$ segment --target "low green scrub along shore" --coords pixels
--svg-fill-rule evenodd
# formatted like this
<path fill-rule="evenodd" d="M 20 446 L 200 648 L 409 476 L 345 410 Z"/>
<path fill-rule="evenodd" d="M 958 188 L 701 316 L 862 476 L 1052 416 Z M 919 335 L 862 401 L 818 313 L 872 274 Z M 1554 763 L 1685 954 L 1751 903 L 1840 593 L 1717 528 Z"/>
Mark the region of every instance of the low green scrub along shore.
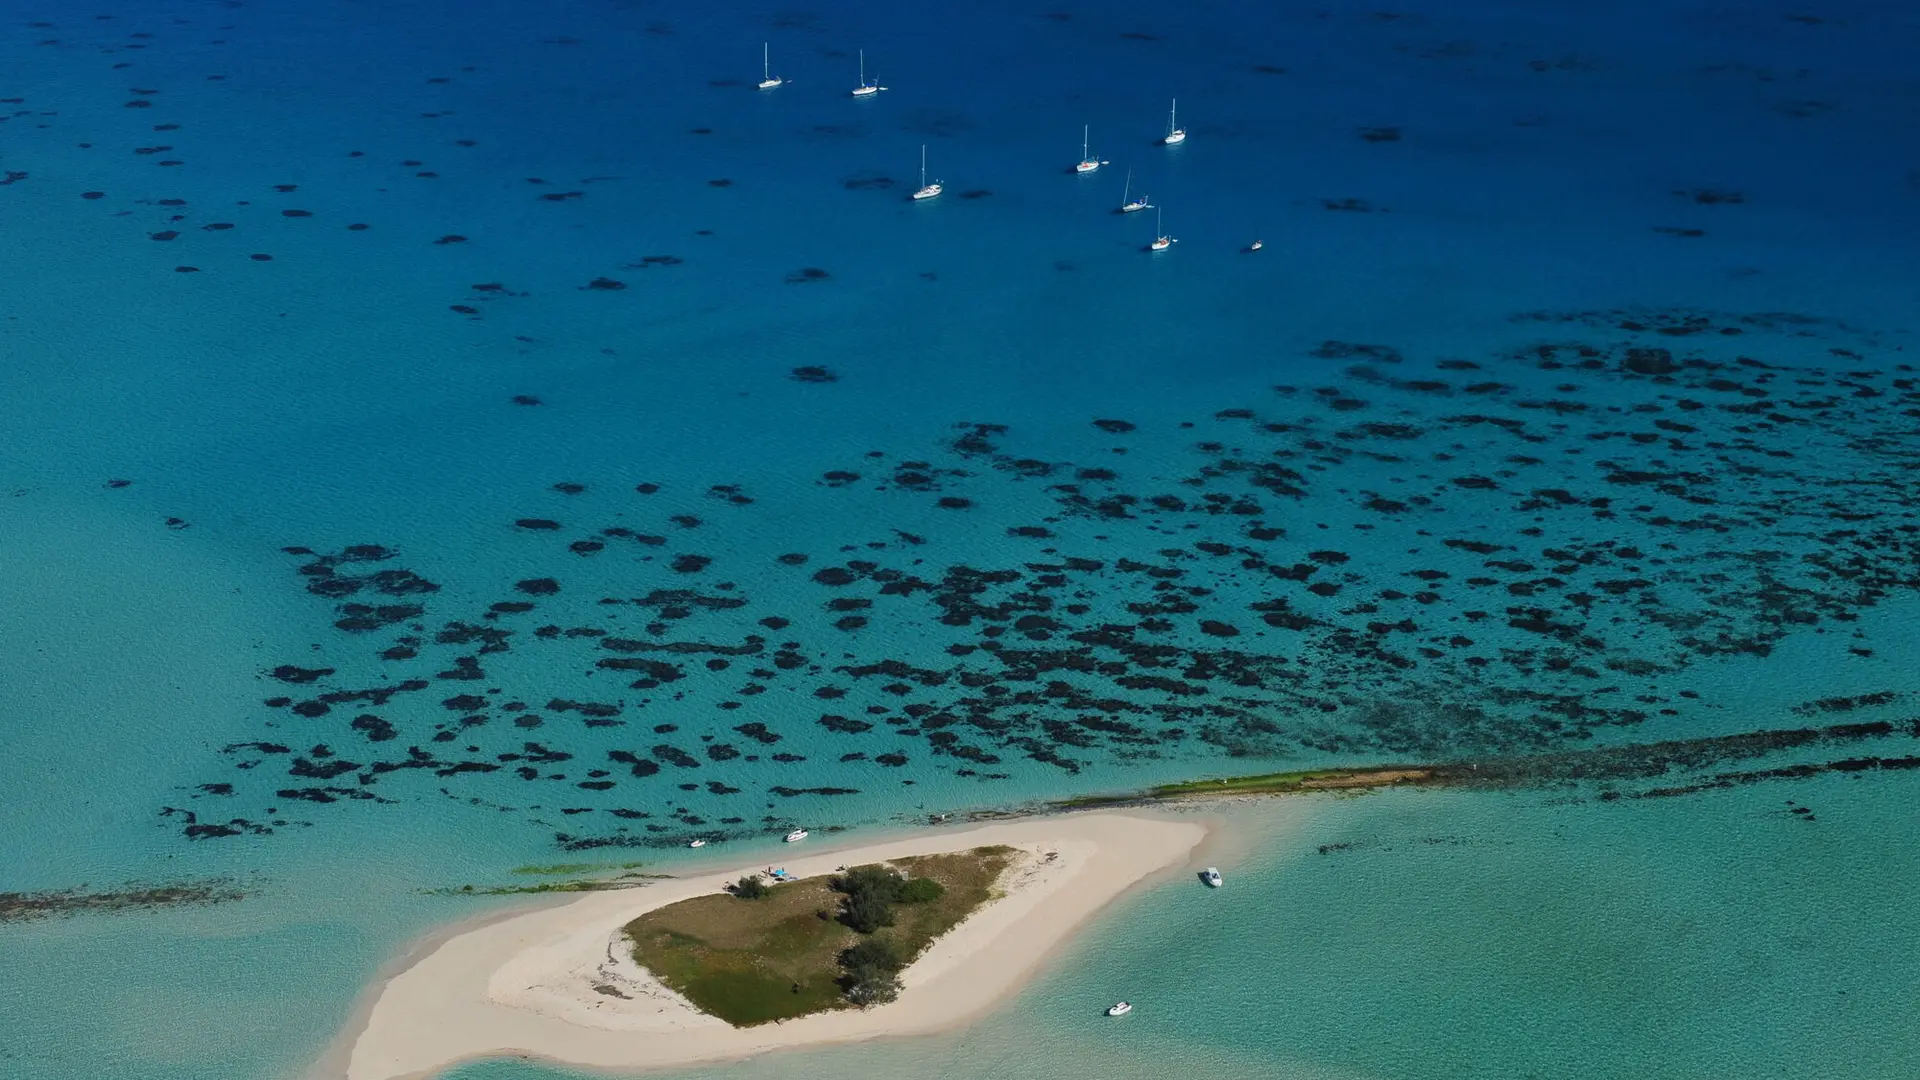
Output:
<path fill-rule="evenodd" d="M 517 875 L 538 876 L 617 870 L 622 872 L 610 877 L 575 877 L 564 880 L 555 880 L 488 886 L 464 885 L 456 887 L 444 887 L 426 890 L 433 895 L 486 896 L 611 891 L 637 888 L 671 875 L 639 873 L 635 870 L 641 863 L 618 864 L 559 864 L 552 866 L 516 868 L 509 872 Z"/>
<path fill-rule="evenodd" d="M 1920 754 L 1905 752 L 1920 735 L 1920 718 L 1785 729 L 1768 729 L 1690 739 L 1580 747 L 1533 754 L 1439 763 L 1339 767 L 1195 780 L 1156 786 L 1141 792 L 1082 796 L 1050 804 L 1059 809 L 1082 809 L 1242 795 L 1275 795 L 1401 787 L 1503 789 L 1587 784 L 1603 799 L 1672 797 L 1754 783 L 1798 779 L 1829 772 L 1868 776 L 1920 769 Z M 1846 757 L 1817 759 L 1825 750 L 1891 740 L 1900 749 L 1873 755 L 1850 751 Z M 1772 767 L 1735 769 L 1730 766 L 1772 758 Z"/>
<path fill-rule="evenodd" d="M 742 880 L 727 893 L 690 899 L 648 912 L 625 927 L 637 962 L 701 1010 L 739 1027 L 887 1001 L 898 991 L 897 974 L 939 937 L 995 896 L 996 883 L 1015 857 L 1015 849 L 997 845 L 956 853 L 902 858 L 880 866 L 858 866 L 838 875 L 769 884 L 759 876 Z"/>
<path fill-rule="evenodd" d="M 1430 767 L 1406 766 L 1388 766 L 1368 768 L 1340 768 L 1274 773 L 1218 779 L 1204 779 L 1157 786 L 1146 792 L 1149 799 L 1231 794 L 1272 794 L 1428 783 L 1435 779 L 1436 770 Z"/>
<path fill-rule="evenodd" d="M 639 862 L 579 862 L 575 863 L 540 864 L 525 865 L 512 868 L 508 873 L 526 876 L 562 876 L 575 877 L 585 874 L 614 871 L 628 871 L 640 868 L 645 863 Z"/>

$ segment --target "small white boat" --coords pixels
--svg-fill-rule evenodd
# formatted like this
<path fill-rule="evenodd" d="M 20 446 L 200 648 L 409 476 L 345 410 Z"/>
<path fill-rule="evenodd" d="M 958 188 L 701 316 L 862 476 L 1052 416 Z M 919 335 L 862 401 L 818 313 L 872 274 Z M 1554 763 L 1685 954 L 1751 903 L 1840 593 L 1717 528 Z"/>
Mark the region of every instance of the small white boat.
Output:
<path fill-rule="evenodd" d="M 1130 197 L 1130 189 L 1131 169 L 1129 168 L 1126 183 L 1123 189 L 1123 202 L 1120 208 L 1121 213 L 1130 213 L 1140 211 L 1150 207 L 1149 195 L 1144 193 L 1136 199 Z"/>
<path fill-rule="evenodd" d="M 1156 237 L 1149 246 L 1150 250 L 1156 252 L 1168 250 L 1177 240 L 1161 231 L 1161 209 L 1156 206 Z"/>
<path fill-rule="evenodd" d="M 784 79 L 770 76 L 770 55 L 768 43 L 763 43 L 763 78 L 757 85 L 759 90 L 766 91 L 781 87 L 784 83 Z"/>
<path fill-rule="evenodd" d="M 1256 252 L 1262 250 L 1263 246 L 1263 242 L 1259 240 L 1255 240 L 1250 243 L 1247 249 L 1250 252 Z"/>
<path fill-rule="evenodd" d="M 942 182 L 937 180 L 931 183 L 926 181 L 926 149 L 924 143 L 921 148 L 921 157 L 920 186 L 910 197 L 914 200 L 923 200 L 932 198 L 941 194 L 944 189 Z"/>
<path fill-rule="evenodd" d="M 1106 1015 L 1110 1017 L 1114 1017 L 1126 1015 L 1132 1011 L 1133 1007 L 1129 1002 L 1124 1001 L 1120 1001 L 1106 1009 Z"/>
<path fill-rule="evenodd" d="M 803 828 L 794 830 L 785 835 L 784 842 L 789 843 L 795 843 L 804 840 L 809 836 L 809 832 Z"/>
<path fill-rule="evenodd" d="M 887 88 L 867 81 L 864 75 L 864 50 L 860 50 L 860 82 L 851 92 L 851 96 L 858 98 L 870 97 Z"/>
<path fill-rule="evenodd" d="M 703 839 L 694 839 L 687 845 L 691 848 L 700 848 L 705 846 L 707 842 Z"/>
<path fill-rule="evenodd" d="M 1083 151 L 1081 160 L 1075 165 L 1075 172 L 1084 174 L 1096 171 L 1105 163 L 1089 153 L 1089 143 L 1090 125 L 1083 126 Z"/>
<path fill-rule="evenodd" d="M 1216 888 L 1221 887 L 1223 883 L 1223 878 L 1220 871 L 1214 867 L 1207 867 L 1201 876 L 1206 885 Z"/>
<path fill-rule="evenodd" d="M 1168 133 L 1162 139 L 1163 144 L 1169 146 L 1178 145 L 1184 142 L 1187 136 L 1186 130 L 1177 126 L 1177 99 L 1174 99 L 1170 114 Z"/>

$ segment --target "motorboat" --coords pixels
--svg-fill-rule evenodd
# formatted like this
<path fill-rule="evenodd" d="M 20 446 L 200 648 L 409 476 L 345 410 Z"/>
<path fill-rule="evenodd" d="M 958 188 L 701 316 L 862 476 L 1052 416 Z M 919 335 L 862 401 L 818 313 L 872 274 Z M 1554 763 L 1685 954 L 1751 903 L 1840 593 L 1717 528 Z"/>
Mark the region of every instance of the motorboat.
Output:
<path fill-rule="evenodd" d="M 1217 888 L 1222 886 L 1223 878 L 1221 873 L 1216 867 L 1207 867 L 1201 875 L 1203 882 L 1210 887 Z"/>
<path fill-rule="evenodd" d="M 789 843 L 795 843 L 804 840 L 809 836 L 809 832 L 805 828 L 800 828 L 792 831 L 785 835 L 784 842 Z"/>
<path fill-rule="evenodd" d="M 1167 133 L 1162 140 L 1164 145 L 1172 146 L 1183 144 L 1187 136 L 1186 130 L 1177 126 L 1177 99 L 1174 99 L 1170 111 L 1169 127 Z"/>
<path fill-rule="evenodd" d="M 1255 240 L 1250 243 L 1247 249 L 1250 252 L 1256 252 L 1262 250 L 1263 246 L 1263 242 L 1259 240 Z"/>
<path fill-rule="evenodd" d="M 769 43 L 763 43 L 763 78 L 757 85 L 759 90 L 766 91 L 778 88 L 784 84 L 784 79 L 770 76 L 770 60 Z"/>
<path fill-rule="evenodd" d="M 694 839 L 687 845 L 691 848 L 700 848 L 706 845 L 707 841 L 703 839 Z"/>
<path fill-rule="evenodd" d="M 1106 1015 L 1110 1017 L 1114 1017 L 1126 1015 L 1133 1010 L 1133 1006 L 1127 1001 L 1120 1001 L 1106 1009 Z"/>
<path fill-rule="evenodd" d="M 926 149 L 924 143 L 921 148 L 921 157 L 920 186 L 910 197 L 914 200 L 926 200 L 940 195 L 944 189 L 942 183 L 938 180 L 928 183 L 926 179 Z"/>

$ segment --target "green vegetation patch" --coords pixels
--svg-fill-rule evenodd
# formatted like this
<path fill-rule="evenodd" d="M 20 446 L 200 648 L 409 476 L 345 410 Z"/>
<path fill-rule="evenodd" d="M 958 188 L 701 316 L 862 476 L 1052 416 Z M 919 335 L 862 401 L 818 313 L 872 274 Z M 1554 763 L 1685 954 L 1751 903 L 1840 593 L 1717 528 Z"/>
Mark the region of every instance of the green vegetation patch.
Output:
<path fill-rule="evenodd" d="M 903 858 L 883 867 L 854 867 L 842 875 L 773 884 L 755 896 L 736 885 L 727 893 L 689 899 L 645 914 L 626 926 L 636 961 L 701 1010 L 741 1027 L 886 1000 L 900 970 L 994 895 L 993 887 L 1016 853 L 1012 848 L 998 846 L 957 853 Z M 856 897 L 865 897 L 858 917 L 850 906 Z M 877 923 L 871 919 L 876 904 L 885 912 Z M 873 928 L 864 933 L 854 928 L 855 921 Z"/>
<path fill-rule="evenodd" d="M 515 868 L 510 873 L 527 876 L 542 876 L 616 870 L 622 871 L 612 877 L 594 877 L 489 886 L 464 885 L 456 887 L 443 887 L 424 890 L 431 895 L 452 896 L 486 896 L 609 891 L 642 887 L 651 881 L 672 877 L 665 874 L 640 873 L 635 869 L 645 864 L 638 862 L 622 863 L 557 864 L 548 866 L 526 866 Z"/>
<path fill-rule="evenodd" d="M 518 866 L 510 870 L 510 874 L 528 876 L 562 876 L 577 877 L 582 875 L 617 870 L 621 871 L 637 869 L 645 864 L 641 862 L 585 862 Z"/>
<path fill-rule="evenodd" d="M 1215 779 L 1197 780 L 1157 786 L 1147 792 L 1148 798 L 1172 798 L 1229 794 L 1269 794 L 1361 788 L 1406 783 L 1418 783 L 1433 779 L 1432 769 L 1416 766 L 1391 766 L 1384 767 L 1307 770 Z"/>

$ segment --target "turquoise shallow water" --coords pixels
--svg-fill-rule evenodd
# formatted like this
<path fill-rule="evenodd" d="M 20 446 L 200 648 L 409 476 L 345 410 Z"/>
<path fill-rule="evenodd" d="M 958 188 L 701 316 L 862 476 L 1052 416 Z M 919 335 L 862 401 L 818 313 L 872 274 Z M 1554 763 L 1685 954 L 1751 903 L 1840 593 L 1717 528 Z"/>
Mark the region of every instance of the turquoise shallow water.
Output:
<path fill-rule="evenodd" d="M 1894 8 L 1471 6 L 1360 13 L 1245 5 L 924 11 L 680 10 L 583 2 L 534 7 L 19 7 L 0 36 L 0 224 L 12 254 L 0 272 L 0 892 L 233 876 L 251 893 L 241 904 L 0 926 L 0 1064 L 31 1079 L 296 1076 L 346 1017 L 359 987 L 405 942 L 474 906 L 423 890 L 503 881 L 522 863 L 680 859 L 691 834 L 758 852 L 790 823 L 866 829 L 1202 774 L 1333 762 L 1477 758 L 1910 716 L 1914 661 L 1911 320 L 1920 163 L 1898 137 L 1916 118 L 1912 16 Z M 1598 789 L 1334 801 L 1249 858 L 1203 924 L 1180 887 L 1148 892 L 1068 954 L 1017 1008 L 950 1039 L 829 1052 L 880 1071 L 1111 1076 L 1202 1061 L 1228 1076 L 1699 1075 L 1728 1060 L 1757 1075 L 1902 1075 L 1920 1055 L 1895 1018 L 1920 921 L 1901 897 L 1912 773 L 1882 769 L 1600 804 Z M 1149 223 L 1110 214 L 1129 166 L 1182 243 L 1148 257 Z M 1115 982 L 1153 1007 L 1116 1029 L 1080 1015 Z M 923 141 L 950 193 L 931 206 L 905 202 Z M 860 47 L 891 90 L 869 103 L 842 99 Z M 762 38 L 794 85 L 764 96 L 747 87 Z M 1903 736 L 1764 762 L 1913 753 Z M 1152 144 L 1173 95 L 1195 135 L 1175 152 Z M 1067 176 L 1083 122 L 1110 168 Z M 1188 956 L 1252 976 L 1187 979 Z M 1674 785 L 1739 765 L 1708 756 Z"/>

